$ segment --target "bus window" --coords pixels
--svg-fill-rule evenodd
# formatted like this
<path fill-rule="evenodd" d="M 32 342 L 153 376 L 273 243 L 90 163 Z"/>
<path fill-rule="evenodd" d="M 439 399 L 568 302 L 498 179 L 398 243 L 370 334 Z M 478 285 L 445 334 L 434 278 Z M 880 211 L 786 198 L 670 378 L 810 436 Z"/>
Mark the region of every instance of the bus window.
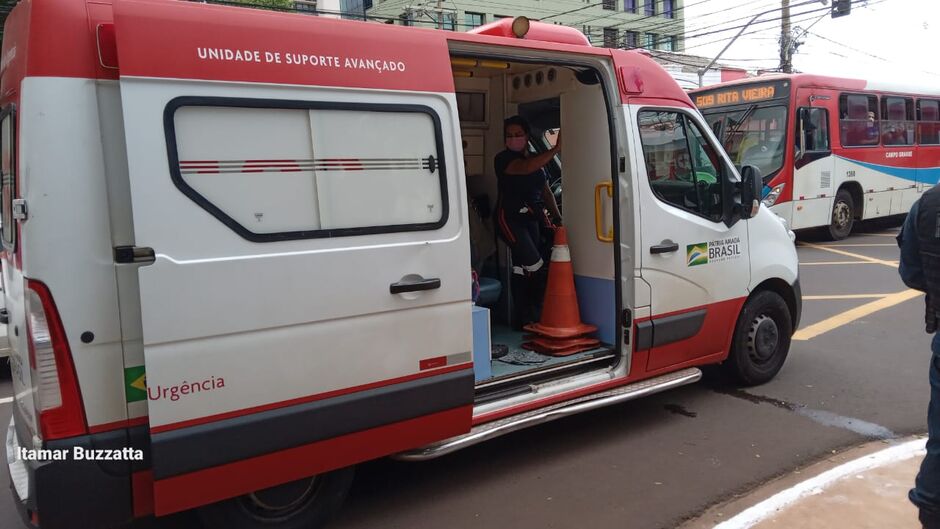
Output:
<path fill-rule="evenodd" d="M 914 141 L 914 119 L 913 100 L 908 98 L 894 97 L 882 97 L 882 144 L 887 145 L 912 145 Z"/>
<path fill-rule="evenodd" d="M 940 145 L 940 102 L 933 100 L 919 100 L 917 104 L 918 134 L 920 144 L 925 145 Z"/>
<path fill-rule="evenodd" d="M 828 111 L 823 108 L 812 108 L 804 107 L 799 109 L 800 121 L 797 126 L 797 148 L 800 147 L 798 131 L 802 130 L 804 137 L 804 143 L 805 153 L 824 152 L 830 152 L 830 144 L 828 126 Z"/>
<path fill-rule="evenodd" d="M 877 100 L 876 96 L 841 94 L 840 99 L 840 130 L 841 142 L 844 147 L 859 146 L 873 146 L 879 144 L 879 120 Z"/>

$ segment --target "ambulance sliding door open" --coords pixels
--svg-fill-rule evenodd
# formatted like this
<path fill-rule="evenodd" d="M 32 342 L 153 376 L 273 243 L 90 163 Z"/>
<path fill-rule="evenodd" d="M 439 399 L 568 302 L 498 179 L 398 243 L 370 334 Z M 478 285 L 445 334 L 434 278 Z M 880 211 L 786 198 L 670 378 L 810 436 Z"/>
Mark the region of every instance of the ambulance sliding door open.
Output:
<path fill-rule="evenodd" d="M 499 300 L 482 299 L 483 307 L 476 308 L 474 325 L 485 327 L 474 335 L 474 346 L 478 397 L 548 376 L 600 367 L 614 362 L 617 337 L 616 271 L 613 240 L 612 199 L 606 195 L 602 220 L 608 238 L 598 239 L 595 227 L 595 183 L 611 180 L 611 151 L 605 95 L 592 70 L 536 63 L 504 62 L 469 56 L 452 57 L 458 101 L 472 99 L 461 94 L 482 94 L 487 107 L 481 112 L 478 106 L 460 106 L 468 194 L 472 203 L 498 204 L 494 157 L 505 148 L 503 137 L 503 119 L 520 114 L 531 125 L 530 148 L 539 153 L 551 147 L 561 129 L 563 142 L 561 155 L 546 168 L 549 181 L 560 205 L 567 234 L 571 274 L 581 321 L 597 329 L 574 339 L 595 339 L 597 344 L 569 353 L 544 349 L 537 332 L 515 330 L 510 324 L 514 274 L 506 272 L 513 264 L 511 250 L 491 212 L 470 222 L 487 235 L 470 236 L 474 241 L 490 237 L 498 241 L 482 262 L 473 264 L 485 283 L 499 282 L 502 292 Z M 544 259 L 551 268 L 551 232 L 546 234 Z M 553 307 L 542 306 L 542 319 Z M 479 209 L 472 206 L 470 216 Z M 538 295 L 552 294 L 543 290 Z"/>

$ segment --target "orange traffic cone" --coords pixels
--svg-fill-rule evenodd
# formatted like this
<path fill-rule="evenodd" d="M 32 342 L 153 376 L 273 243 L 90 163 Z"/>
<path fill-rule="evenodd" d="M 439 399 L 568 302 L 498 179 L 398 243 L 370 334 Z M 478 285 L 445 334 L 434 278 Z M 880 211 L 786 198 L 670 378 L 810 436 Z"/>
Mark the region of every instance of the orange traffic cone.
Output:
<path fill-rule="evenodd" d="M 555 356 L 565 356 L 597 347 L 600 344 L 598 339 L 584 336 L 564 339 L 545 338 L 537 336 L 528 336 L 528 341 L 522 344 L 523 348 L 545 354 Z"/>
<path fill-rule="evenodd" d="M 566 228 L 559 226 L 556 230 L 542 312 L 541 322 L 527 325 L 523 329 L 550 338 L 571 338 L 596 331 L 596 326 L 581 323 L 576 292 L 574 284 L 574 277 L 567 240 Z"/>

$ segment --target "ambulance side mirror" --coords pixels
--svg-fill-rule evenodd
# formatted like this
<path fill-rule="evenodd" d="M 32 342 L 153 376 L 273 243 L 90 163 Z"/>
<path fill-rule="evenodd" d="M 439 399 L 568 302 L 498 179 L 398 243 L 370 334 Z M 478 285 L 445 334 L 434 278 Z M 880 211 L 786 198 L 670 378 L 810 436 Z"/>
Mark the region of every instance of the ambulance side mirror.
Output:
<path fill-rule="evenodd" d="M 743 218 L 750 218 L 756 215 L 759 210 L 763 186 L 762 176 L 758 167 L 751 165 L 744 165 L 741 169 L 741 209 Z"/>

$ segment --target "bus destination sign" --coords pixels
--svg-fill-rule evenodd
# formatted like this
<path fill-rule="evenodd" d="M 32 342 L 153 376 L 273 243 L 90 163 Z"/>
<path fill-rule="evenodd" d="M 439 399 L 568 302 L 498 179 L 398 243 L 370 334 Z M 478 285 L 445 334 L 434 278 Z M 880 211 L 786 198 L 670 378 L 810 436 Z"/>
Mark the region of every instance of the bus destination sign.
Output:
<path fill-rule="evenodd" d="M 789 93 L 789 82 L 778 82 L 776 83 L 765 83 L 726 88 L 694 94 L 695 105 L 701 109 L 718 106 L 753 103 L 762 101 L 787 97 Z"/>

